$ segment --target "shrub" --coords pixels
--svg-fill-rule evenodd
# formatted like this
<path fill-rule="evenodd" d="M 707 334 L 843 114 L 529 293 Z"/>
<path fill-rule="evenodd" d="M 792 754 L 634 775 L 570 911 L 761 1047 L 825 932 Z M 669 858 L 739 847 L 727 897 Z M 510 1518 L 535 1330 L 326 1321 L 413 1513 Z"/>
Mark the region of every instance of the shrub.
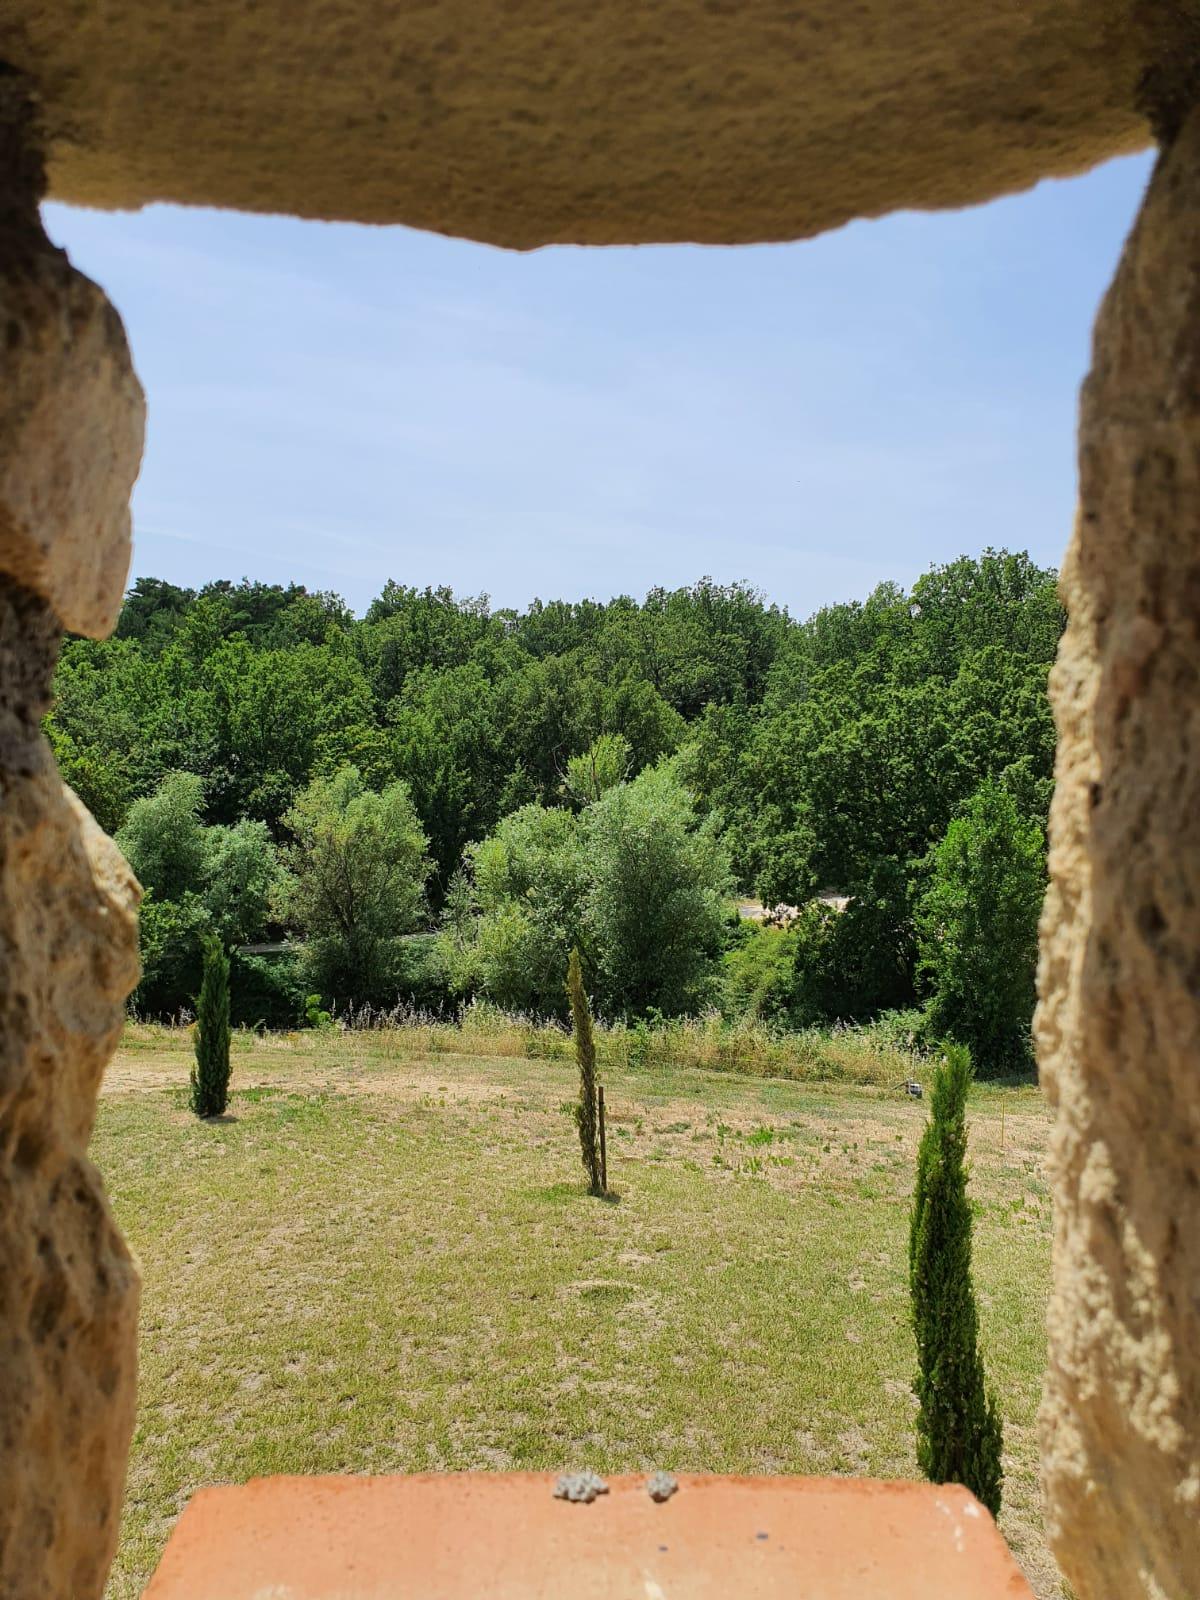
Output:
<path fill-rule="evenodd" d="M 152 889 L 143 898 L 139 919 L 139 940 L 142 974 L 131 1000 L 132 1009 L 141 1016 L 160 1018 L 176 1014 L 192 1001 L 203 978 L 203 939 L 211 930 L 207 912 L 197 896 L 188 892 L 178 901 L 160 900 Z"/>
<path fill-rule="evenodd" d="M 492 836 L 467 851 L 473 874 L 473 898 L 468 879 L 454 889 L 459 900 L 443 938 L 443 953 L 458 993 L 480 992 L 507 1009 L 563 1017 L 567 1010 L 563 981 L 564 961 L 579 936 L 580 907 L 586 886 L 575 817 L 568 809 L 526 805 L 502 819 Z M 471 910 L 477 903 L 481 916 L 471 924 Z"/>
<path fill-rule="evenodd" d="M 441 941 L 436 934 L 413 934 L 399 940 L 396 947 L 394 974 L 396 1000 L 407 1008 L 432 1016 L 446 1015 L 456 1009 Z"/>
<path fill-rule="evenodd" d="M 194 1035 L 195 1063 L 190 1078 L 192 1110 L 201 1118 L 223 1114 L 227 1104 L 230 1069 L 230 1036 L 229 959 L 218 939 L 211 934 L 204 943 L 204 968 L 201 989 L 196 1003 L 197 1017 Z"/>
<path fill-rule="evenodd" d="M 809 901 L 786 929 L 759 926 L 727 952 L 724 962 L 725 1012 L 800 1028 L 836 1022 L 865 1021 L 882 1011 L 906 1004 L 912 1000 L 913 937 L 904 878 L 894 863 L 879 861 L 842 909 L 818 900 Z"/>
<path fill-rule="evenodd" d="M 302 1017 L 304 996 L 296 955 L 291 951 L 269 956 L 258 956 L 236 951 L 230 957 L 231 1022 L 234 1027 L 292 1029 Z"/>
<path fill-rule="evenodd" d="M 332 1014 L 321 1006 L 321 996 L 315 992 L 304 996 L 304 1019 L 307 1026 L 312 1029 L 321 1031 L 334 1029 L 334 1020 Z"/>
<path fill-rule="evenodd" d="M 978 1349 L 978 1320 L 971 1270 L 972 1219 L 967 1194 L 965 1103 L 971 1076 L 969 1051 L 951 1044 L 933 1079 L 931 1115 L 919 1147 L 914 1202 L 910 1222 L 909 1266 L 912 1313 L 918 1356 L 918 1372 L 914 1387 L 918 1399 L 917 1454 L 921 1471 L 934 1483 L 963 1483 L 995 1515 L 999 1513 L 1003 1475 L 1001 1461 L 1002 1431 L 994 1396 L 986 1392 L 984 1369 Z"/>
<path fill-rule="evenodd" d="M 791 929 L 756 926 L 725 954 L 723 965 L 724 1011 L 729 1017 L 746 1017 L 767 1021 L 791 1022 L 796 1000 L 796 959 L 797 937 Z"/>
<path fill-rule="evenodd" d="M 923 1053 L 925 1046 L 925 1013 L 918 1007 L 883 1012 L 862 1030 L 864 1037 L 869 1037 L 880 1049 L 901 1051 L 912 1054 Z"/>
<path fill-rule="evenodd" d="M 584 984 L 581 958 L 577 946 L 569 957 L 567 988 L 573 1018 L 575 1050 L 580 1074 L 579 1098 L 574 1112 L 580 1140 L 583 1165 L 588 1178 L 590 1192 L 594 1195 L 602 1194 L 596 1079 L 595 1073 L 596 1053 L 590 1010 Z"/>

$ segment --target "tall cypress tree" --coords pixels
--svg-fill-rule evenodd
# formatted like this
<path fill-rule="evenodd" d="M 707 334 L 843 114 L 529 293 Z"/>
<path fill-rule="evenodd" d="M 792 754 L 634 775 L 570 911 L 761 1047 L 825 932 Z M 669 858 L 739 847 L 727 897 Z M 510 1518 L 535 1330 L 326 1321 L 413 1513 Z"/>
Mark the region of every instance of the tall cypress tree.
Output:
<path fill-rule="evenodd" d="M 200 1117 L 218 1116 L 226 1110 L 230 1072 L 229 959 L 219 939 L 211 933 L 205 941 L 202 986 L 197 1002 L 197 1018 L 194 1036 L 195 1063 L 190 1078 L 192 1110 Z"/>
<path fill-rule="evenodd" d="M 573 1017 L 575 1048 L 580 1074 L 579 1098 L 575 1110 L 575 1114 L 580 1140 L 583 1165 L 588 1176 L 589 1190 L 594 1195 L 602 1194 L 595 1066 L 595 1047 L 591 1015 L 583 978 L 582 965 L 578 948 L 573 948 L 569 959 L 567 989 Z"/>
<path fill-rule="evenodd" d="M 909 1260 L 911 1300 L 918 1355 L 918 1372 L 914 1387 L 919 1401 L 917 1455 L 921 1471 L 932 1481 L 965 1484 L 994 1515 L 999 1513 L 1003 1476 L 1001 1458 L 1002 1428 L 994 1396 L 986 1391 L 984 1368 L 978 1348 L 978 1319 L 971 1272 L 972 1219 L 967 1194 L 965 1105 L 972 1074 L 968 1050 L 950 1045 L 933 1081 L 931 1117 L 920 1142 L 910 1233 Z"/>

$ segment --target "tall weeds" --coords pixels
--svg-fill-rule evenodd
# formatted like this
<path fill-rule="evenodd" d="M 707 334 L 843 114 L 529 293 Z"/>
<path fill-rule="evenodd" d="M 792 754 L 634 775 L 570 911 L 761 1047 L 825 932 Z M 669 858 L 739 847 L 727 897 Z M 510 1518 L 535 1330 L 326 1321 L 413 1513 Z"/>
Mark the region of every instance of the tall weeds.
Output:
<path fill-rule="evenodd" d="M 704 1069 L 753 1077 L 898 1088 L 907 1080 L 929 1081 L 925 1058 L 900 1044 L 886 1027 L 843 1027 L 787 1032 L 755 1020 L 728 1022 L 714 1013 L 652 1025 L 594 1022 L 597 1065 L 604 1070 Z M 372 1054 L 400 1060 L 443 1054 L 516 1059 L 574 1060 L 571 1032 L 564 1025 L 506 1012 L 478 1000 L 464 1007 L 456 1019 L 437 1017 L 403 1005 L 392 1008 L 351 1007 L 339 1012 L 331 1029 L 262 1035 L 259 1043 L 320 1051 L 341 1049 L 344 1034 L 355 1034 Z M 125 1044 L 132 1048 L 170 1048 L 173 1038 L 187 1036 L 169 1025 L 131 1021 L 126 1027 Z M 244 1029 L 234 1034 L 234 1048 L 249 1048 L 256 1036 Z"/>

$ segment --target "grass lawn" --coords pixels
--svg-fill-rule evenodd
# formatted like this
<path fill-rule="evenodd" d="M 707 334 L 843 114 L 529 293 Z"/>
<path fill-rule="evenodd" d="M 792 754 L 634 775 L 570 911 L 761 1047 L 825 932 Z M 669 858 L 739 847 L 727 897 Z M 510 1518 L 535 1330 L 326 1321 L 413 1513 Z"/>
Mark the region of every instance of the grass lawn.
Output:
<path fill-rule="evenodd" d="M 569 1106 L 576 1078 L 569 1062 L 419 1054 L 367 1033 L 239 1040 L 229 1118 L 202 1125 L 186 1109 L 189 1038 L 133 1033 L 107 1076 L 92 1150 L 143 1270 L 140 1401 L 120 1550 L 108 1592 L 115 1600 L 140 1594 L 181 1508 L 200 1485 L 279 1472 L 385 1472 L 497 1468 L 915 1474 L 906 1264 L 908 1202 L 924 1105 L 884 1090 L 743 1078 L 688 1069 L 607 1070 L 611 1202 L 587 1198 Z M 1051 1218 L 1043 1167 L 1049 1118 L 1035 1090 L 977 1090 L 971 1114 L 977 1282 L 986 1355 L 1006 1425 L 1005 1531 L 1042 1600 L 1060 1593 L 1040 1529 L 1034 1427 L 1043 1361 Z"/>

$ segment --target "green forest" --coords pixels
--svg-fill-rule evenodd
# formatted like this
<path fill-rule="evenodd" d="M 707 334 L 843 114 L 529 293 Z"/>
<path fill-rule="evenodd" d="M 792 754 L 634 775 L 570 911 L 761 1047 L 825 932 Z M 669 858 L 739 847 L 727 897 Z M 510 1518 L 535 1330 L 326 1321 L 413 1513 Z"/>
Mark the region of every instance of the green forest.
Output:
<path fill-rule="evenodd" d="M 1054 574 L 1020 554 L 989 550 L 799 621 L 748 586 L 712 583 L 603 602 L 534 601 L 525 611 L 493 609 L 486 599 L 388 582 L 360 619 L 335 594 L 250 582 L 213 581 L 197 592 L 143 577 L 130 589 L 113 638 L 65 642 L 47 731 L 64 777 L 123 848 L 144 887 L 141 983 L 131 1003 L 143 1017 L 176 1016 L 196 1003 L 204 942 L 215 935 L 230 953 L 233 1018 L 244 1025 L 295 1027 L 325 1014 L 404 1007 L 446 1015 L 473 1001 L 544 1018 L 565 1018 L 567 954 L 578 945 L 598 1017 L 636 1022 L 715 1012 L 788 1030 L 902 1015 L 914 1037 L 967 1044 L 981 1073 L 1026 1069 L 1054 744 L 1046 681 L 1064 622 Z M 764 921 L 737 908 L 750 900 L 777 910 Z"/>

